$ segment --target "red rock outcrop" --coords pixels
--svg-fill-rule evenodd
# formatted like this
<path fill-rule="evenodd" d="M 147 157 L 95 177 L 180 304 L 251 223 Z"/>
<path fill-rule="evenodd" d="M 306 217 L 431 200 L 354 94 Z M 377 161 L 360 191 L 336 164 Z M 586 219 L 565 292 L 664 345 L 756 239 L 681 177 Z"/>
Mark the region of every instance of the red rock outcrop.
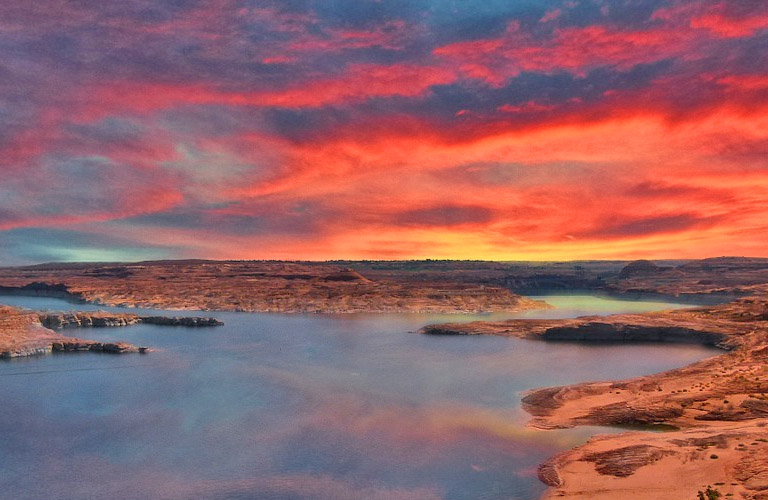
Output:
<path fill-rule="evenodd" d="M 522 398 L 523 408 L 534 416 L 529 425 L 542 429 L 562 428 L 580 425 L 622 426 L 648 428 L 681 429 L 662 433 L 630 433 L 592 438 L 587 444 L 553 458 L 541 466 L 538 476 L 552 488 L 545 497 L 586 500 L 641 499 L 678 500 L 682 498 L 694 498 L 709 485 L 724 495 L 753 500 L 768 498 L 768 359 L 768 297 L 753 297 L 718 306 L 643 314 L 547 321 L 518 320 L 427 326 L 421 332 L 436 334 L 495 334 L 543 340 L 598 341 L 685 341 L 722 346 L 726 352 L 682 368 L 623 381 L 594 382 L 532 390 Z"/>
<path fill-rule="evenodd" d="M 0 306 L 0 358 L 10 358 L 45 354 L 55 351 L 67 352 L 80 351 L 90 351 L 114 353 L 139 352 L 145 352 L 146 348 L 135 346 L 124 342 L 108 343 L 86 340 L 65 336 L 43 326 L 37 313 L 4 306 Z"/>

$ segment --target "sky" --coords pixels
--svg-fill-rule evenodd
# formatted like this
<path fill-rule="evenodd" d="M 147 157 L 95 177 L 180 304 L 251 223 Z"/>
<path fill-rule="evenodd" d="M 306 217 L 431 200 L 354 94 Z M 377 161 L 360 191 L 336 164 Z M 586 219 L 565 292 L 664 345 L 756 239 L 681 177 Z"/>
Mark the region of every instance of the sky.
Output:
<path fill-rule="evenodd" d="M 0 265 L 79 260 L 113 261 L 171 258 L 258 259 L 437 259 L 548 260 L 626 258 L 695 258 L 723 255 L 768 255 L 768 2 L 749 0 L 258 0 L 37 0 L 0 2 Z"/>

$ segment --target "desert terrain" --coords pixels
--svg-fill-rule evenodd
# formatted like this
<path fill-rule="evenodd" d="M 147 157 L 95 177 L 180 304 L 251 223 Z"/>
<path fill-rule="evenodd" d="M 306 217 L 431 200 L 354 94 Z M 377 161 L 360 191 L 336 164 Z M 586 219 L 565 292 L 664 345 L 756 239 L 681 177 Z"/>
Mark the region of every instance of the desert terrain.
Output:
<path fill-rule="evenodd" d="M 516 263 L 431 261 L 306 263 L 302 262 L 176 261 L 127 264 L 56 264 L 0 269 L 0 291 L 5 294 L 42 295 L 107 305 L 170 309 L 340 313 L 363 312 L 445 312 L 456 313 L 524 310 L 548 306 L 520 295 L 573 292 L 637 298 L 657 297 L 712 304 L 689 309 L 560 320 L 517 320 L 424 326 L 420 333 L 436 335 L 503 335 L 543 341 L 597 342 L 688 342 L 720 348 L 711 357 L 682 368 L 623 381 L 605 381 L 532 390 L 523 397 L 523 406 L 533 417 L 529 425 L 542 430 L 587 425 L 617 426 L 635 429 L 625 433 L 595 437 L 582 446 L 559 455 L 540 465 L 539 476 L 550 488 L 546 498 L 599 499 L 694 499 L 709 486 L 725 498 L 768 499 L 768 259 L 718 258 L 698 261 L 636 262 Z M 120 326 L 143 322 L 213 327 L 216 321 L 204 318 L 152 318 L 104 313 L 37 313 L 4 307 L 0 309 L 0 352 L 6 357 L 61 351 L 139 352 L 146 349 L 125 344 L 106 345 L 61 335 L 60 329 L 96 326 Z"/>
<path fill-rule="evenodd" d="M 659 261 L 495 262 L 473 261 L 342 261 L 320 262 L 256 261 L 152 261 L 133 263 L 72 263 L 0 268 L 0 293 L 52 296 L 113 306 L 198 310 L 228 310 L 258 312 L 319 312 L 323 313 L 396 312 L 461 313 L 526 310 L 546 306 L 521 296 L 578 291 L 629 298 L 663 298 L 696 303 L 719 303 L 735 298 L 768 293 L 768 259 L 736 258 L 715 258 L 696 261 Z"/>
<path fill-rule="evenodd" d="M 696 499 L 699 492 L 730 498 L 768 499 L 768 296 L 764 294 L 763 265 L 745 261 L 740 264 L 742 284 L 737 283 L 732 275 L 720 274 L 721 265 L 686 264 L 688 270 L 662 270 L 659 278 L 650 274 L 654 267 L 645 263 L 631 263 L 621 273 L 627 281 L 614 285 L 616 289 L 633 290 L 642 283 L 642 290 L 664 293 L 701 293 L 706 287 L 714 294 L 752 292 L 752 296 L 713 306 L 640 314 L 544 321 L 526 320 L 424 326 L 420 333 L 438 335 L 503 335 L 546 341 L 593 342 L 689 342 L 722 348 L 722 353 L 678 369 L 628 380 L 595 382 L 533 390 L 523 396 L 523 406 L 533 417 L 529 425 L 542 430 L 583 425 L 615 426 L 638 429 L 632 432 L 594 437 L 584 445 L 550 459 L 539 468 L 539 478 L 551 487 L 545 498 L 594 499 Z M 688 273 L 696 279 L 688 284 L 681 278 Z M 756 273 L 751 276 L 748 268 L 754 264 Z"/>
<path fill-rule="evenodd" d="M 546 307 L 544 303 L 528 299 L 512 292 L 501 284 L 485 279 L 465 280 L 460 268 L 456 273 L 450 266 L 435 275 L 417 272 L 403 272 L 392 274 L 371 273 L 367 276 L 345 265 L 295 262 L 181 261 L 162 261 L 130 264 L 60 264 L 0 269 L 0 293 L 53 296 L 105 305 L 164 309 L 299 313 L 412 312 L 427 313 L 462 313 L 523 310 Z"/>

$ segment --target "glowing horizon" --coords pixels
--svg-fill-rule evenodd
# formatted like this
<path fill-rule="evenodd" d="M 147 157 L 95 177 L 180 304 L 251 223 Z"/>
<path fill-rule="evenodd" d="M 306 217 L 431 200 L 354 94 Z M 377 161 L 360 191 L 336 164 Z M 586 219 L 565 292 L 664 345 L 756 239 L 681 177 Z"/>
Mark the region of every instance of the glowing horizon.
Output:
<path fill-rule="evenodd" d="M 482 260 L 686 259 L 728 255 L 767 256 L 768 233 L 768 4 L 735 0 L 641 0 L 623 3 L 595 0 L 487 2 L 337 0 L 333 2 L 207 0 L 131 1 L 113 5 L 92 1 L 43 0 L 0 8 L 0 265 L 67 260 L 141 260 L 171 258 L 322 260 L 444 258 Z"/>

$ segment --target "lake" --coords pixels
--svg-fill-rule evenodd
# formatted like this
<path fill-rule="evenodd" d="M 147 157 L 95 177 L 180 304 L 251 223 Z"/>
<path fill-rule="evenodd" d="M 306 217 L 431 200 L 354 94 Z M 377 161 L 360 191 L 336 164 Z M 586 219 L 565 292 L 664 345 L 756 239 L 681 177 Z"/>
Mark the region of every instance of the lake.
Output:
<path fill-rule="evenodd" d="M 534 500 L 546 489 L 536 478 L 536 466 L 551 455 L 580 443 L 596 432 L 617 432 L 604 427 L 542 432 L 524 427 L 528 417 L 520 408 L 520 392 L 533 388 L 602 379 L 618 379 L 675 368 L 718 353 L 696 345 L 579 345 L 497 337 L 425 336 L 412 333 L 428 323 L 518 317 L 555 318 L 664 309 L 679 305 L 654 302 L 632 302 L 582 296 L 544 296 L 556 309 L 513 314 L 467 315 L 369 314 L 341 315 L 295 315 L 212 312 L 200 313 L 225 320 L 225 327 L 191 328 L 139 325 L 125 328 L 74 330 L 67 333 L 99 341 L 122 340 L 157 349 L 148 355 L 75 353 L 0 362 L 0 492 L 16 500 L 154 499 L 377 500 Z M 56 299 L 0 296 L 0 303 L 39 309 L 122 309 L 70 304 Z"/>

